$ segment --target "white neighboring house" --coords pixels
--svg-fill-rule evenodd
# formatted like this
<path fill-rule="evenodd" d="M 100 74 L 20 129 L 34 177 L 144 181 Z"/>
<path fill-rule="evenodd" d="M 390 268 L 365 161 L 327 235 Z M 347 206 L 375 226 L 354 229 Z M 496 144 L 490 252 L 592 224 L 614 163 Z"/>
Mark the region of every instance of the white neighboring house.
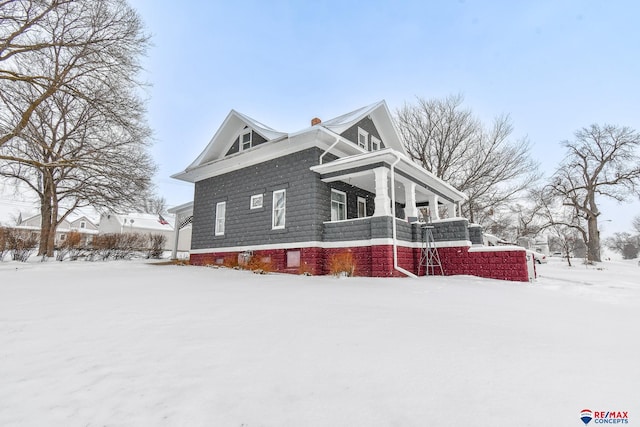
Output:
<path fill-rule="evenodd" d="M 169 250 L 173 247 L 174 237 L 174 226 L 173 228 L 174 217 L 169 215 L 163 216 L 154 214 L 138 213 L 131 213 L 123 214 L 109 213 L 101 215 L 99 230 L 99 234 L 119 233 L 163 234 L 166 237 L 165 250 Z M 190 238 L 188 242 L 183 242 L 184 250 L 188 251 L 190 244 Z"/>
<path fill-rule="evenodd" d="M 56 235 L 54 243 L 56 247 L 58 247 L 63 244 L 70 232 L 78 232 L 81 236 L 81 245 L 85 246 L 91 244 L 94 236 L 98 234 L 98 226 L 91 220 L 85 216 L 81 216 L 71 220 L 65 219 L 59 224 L 56 230 Z M 34 231 L 32 232 L 39 234 L 41 229 L 41 215 L 39 214 L 23 220 L 16 226 L 13 228 Z"/>

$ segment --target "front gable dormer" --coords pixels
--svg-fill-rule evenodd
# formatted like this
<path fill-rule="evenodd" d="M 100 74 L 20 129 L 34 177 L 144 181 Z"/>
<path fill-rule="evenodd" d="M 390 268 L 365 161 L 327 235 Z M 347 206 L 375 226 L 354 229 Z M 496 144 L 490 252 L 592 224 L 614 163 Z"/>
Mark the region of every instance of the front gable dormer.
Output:
<path fill-rule="evenodd" d="M 238 153 L 268 142 L 280 139 L 287 136 L 286 133 L 277 131 L 232 109 L 229 114 L 225 119 L 221 126 L 203 151 L 187 169 L 192 169 L 223 158 L 230 155 Z"/>
<path fill-rule="evenodd" d="M 241 152 L 262 144 L 269 141 L 265 137 L 248 126 L 245 126 L 239 133 L 239 134 L 234 140 L 232 144 L 230 149 L 226 152 L 225 156 L 227 156 Z"/>
<path fill-rule="evenodd" d="M 392 148 L 402 153 L 407 154 L 395 129 L 391 115 L 384 100 L 324 122 L 320 125 L 337 134 L 366 151 L 374 151 L 381 150 L 385 148 Z"/>
<path fill-rule="evenodd" d="M 341 136 L 362 148 L 368 151 L 375 151 L 386 148 L 381 136 L 376 127 L 374 122 L 368 117 L 366 117 L 359 121 L 341 134 Z"/>

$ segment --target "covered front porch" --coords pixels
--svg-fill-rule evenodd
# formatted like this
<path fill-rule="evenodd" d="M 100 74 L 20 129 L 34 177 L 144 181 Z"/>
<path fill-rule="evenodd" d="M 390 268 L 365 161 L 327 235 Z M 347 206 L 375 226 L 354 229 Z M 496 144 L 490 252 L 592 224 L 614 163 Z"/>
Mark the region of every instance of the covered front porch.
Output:
<path fill-rule="evenodd" d="M 311 170 L 319 174 L 324 183 L 341 183 L 358 188 L 375 195 L 372 217 L 391 216 L 404 219 L 409 222 L 438 220 L 443 218 L 454 218 L 458 216 L 460 203 L 466 199 L 465 195 L 415 163 L 403 154 L 391 149 L 377 151 L 346 157 L 311 167 Z M 353 219 L 346 215 L 336 215 L 332 214 L 332 221 Z M 352 218 L 361 217 L 362 210 L 358 209 L 358 214 Z"/>

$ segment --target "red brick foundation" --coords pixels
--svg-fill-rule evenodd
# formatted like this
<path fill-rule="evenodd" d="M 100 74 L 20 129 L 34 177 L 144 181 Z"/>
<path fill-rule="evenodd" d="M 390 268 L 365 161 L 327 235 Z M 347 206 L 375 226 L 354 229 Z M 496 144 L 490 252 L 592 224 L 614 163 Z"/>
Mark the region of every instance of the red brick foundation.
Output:
<path fill-rule="evenodd" d="M 310 248 L 290 249 L 300 252 L 300 267 L 287 268 L 287 250 L 283 249 L 253 251 L 253 256 L 270 265 L 272 271 L 296 274 L 307 272 L 314 275 L 322 275 L 329 274 L 329 261 L 333 255 L 348 252 L 352 254 L 355 266 L 355 275 L 369 277 L 404 277 L 402 273 L 393 268 L 393 245 L 379 245 L 377 246 L 333 248 Z M 438 248 L 444 275 L 470 275 L 487 278 L 528 282 L 528 276 L 526 254 L 524 250 L 513 250 L 485 251 L 474 249 L 470 251 L 468 247 Z M 209 265 L 214 264 L 237 265 L 239 252 L 217 252 L 219 253 L 191 254 L 190 261 L 192 265 Z M 418 269 L 421 256 L 421 249 L 398 246 L 398 266 L 415 274 L 425 275 L 425 267 Z"/>

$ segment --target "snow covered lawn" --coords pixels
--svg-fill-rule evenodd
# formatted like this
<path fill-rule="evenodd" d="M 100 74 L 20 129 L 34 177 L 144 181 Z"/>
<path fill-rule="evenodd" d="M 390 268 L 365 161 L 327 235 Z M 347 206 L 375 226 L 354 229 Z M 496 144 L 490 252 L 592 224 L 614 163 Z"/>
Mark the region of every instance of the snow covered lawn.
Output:
<path fill-rule="evenodd" d="M 640 269 L 635 262 L 604 262 L 599 269 L 580 265 L 570 269 L 556 259 L 538 267 L 541 277 L 532 285 L 462 276 L 413 279 L 336 278 L 277 275 L 258 276 L 248 272 L 201 267 L 159 266 L 140 261 L 120 262 L 0 263 L 0 426 L 514 426 L 581 426 L 580 410 L 628 411 L 630 425 L 640 425 Z"/>

